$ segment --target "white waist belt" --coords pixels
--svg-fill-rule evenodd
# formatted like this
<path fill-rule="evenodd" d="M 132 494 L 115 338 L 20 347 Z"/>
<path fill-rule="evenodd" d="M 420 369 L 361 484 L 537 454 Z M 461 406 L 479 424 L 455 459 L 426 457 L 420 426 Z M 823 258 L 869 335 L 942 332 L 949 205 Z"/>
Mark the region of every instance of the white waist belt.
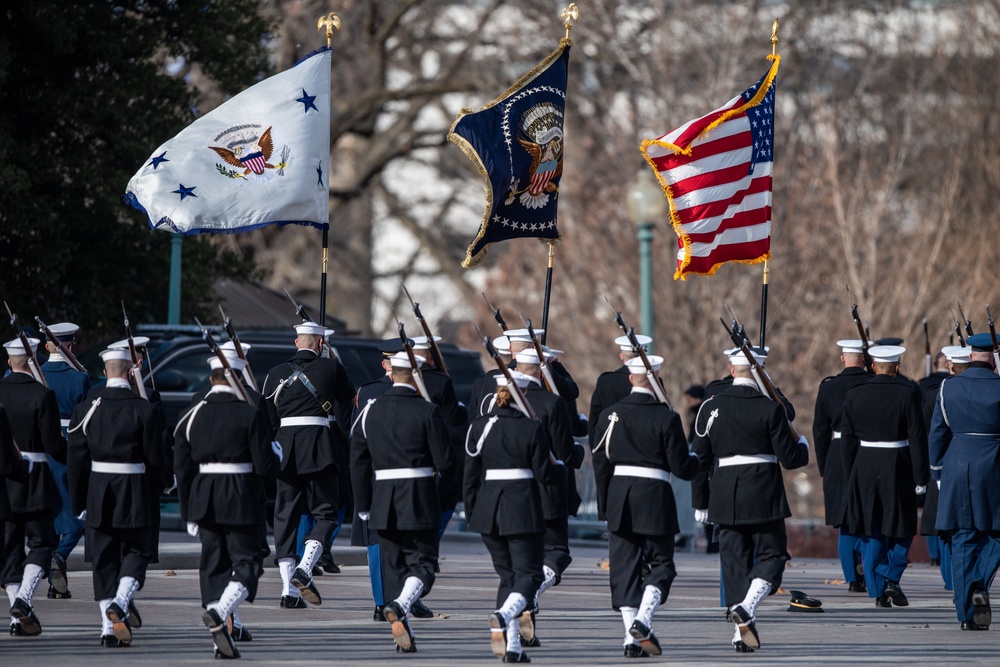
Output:
<path fill-rule="evenodd" d="M 904 448 L 908 446 L 908 440 L 896 441 L 870 441 L 860 440 L 860 446 L 864 447 L 893 449 Z"/>
<path fill-rule="evenodd" d="M 279 426 L 282 427 L 307 426 L 316 426 L 329 427 L 330 422 L 328 417 L 317 417 L 291 417 L 281 418 Z"/>
<path fill-rule="evenodd" d="M 72 420 L 68 419 L 60 419 L 60 424 L 62 428 L 68 428 Z"/>
<path fill-rule="evenodd" d="M 46 454 L 41 452 L 36 452 L 22 451 L 21 455 L 23 459 L 28 460 L 34 463 L 47 463 L 48 459 Z"/>
<path fill-rule="evenodd" d="M 416 478 L 433 477 L 433 468 L 429 467 L 422 467 L 420 468 L 404 468 L 375 470 L 375 477 L 377 481 L 382 480 L 411 479 Z"/>
<path fill-rule="evenodd" d="M 534 478 L 534 472 L 530 469 L 487 469 L 485 476 L 486 481 L 495 480 L 525 480 Z"/>
<path fill-rule="evenodd" d="M 832 434 L 832 439 L 839 439 L 842 437 L 842 433 L 839 431 L 833 431 Z"/>
<path fill-rule="evenodd" d="M 212 463 L 203 463 L 199 464 L 199 472 L 203 474 L 247 474 L 253 472 L 252 463 L 224 463 L 214 462 Z"/>
<path fill-rule="evenodd" d="M 146 471 L 144 463 L 123 463 L 109 462 L 93 461 L 91 468 L 92 472 L 115 474 L 142 474 Z"/>
<path fill-rule="evenodd" d="M 659 480 L 666 482 L 671 482 L 671 475 L 666 471 L 661 469 L 641 466 L 621 465 L 616 465 L 614 472 L 614 476 L 623 476 L 636 477 Z"/>
<path fill-rule="evenodd" d="M 743 465 L 762 464 L 777 464 L 777 457 L 774 455 L 734 455 L 736 456 L 723 457 L 718 459 L 718 463 L 719 467 L 726 467 Z"/>

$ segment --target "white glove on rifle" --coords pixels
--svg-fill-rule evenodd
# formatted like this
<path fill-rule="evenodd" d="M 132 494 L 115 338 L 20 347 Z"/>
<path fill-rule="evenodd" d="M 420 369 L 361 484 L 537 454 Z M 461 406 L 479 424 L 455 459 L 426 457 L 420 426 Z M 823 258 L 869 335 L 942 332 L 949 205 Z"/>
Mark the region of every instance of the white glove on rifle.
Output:
<path fill-rule="evenodd" d="M 922 495 L 926 494 L 927 490 L 926 486 L 917 485 L 915 488 L 916 495 Z"/>
<path fill-rule="evenodd" d="M 186 522 L 186 529 L 188 534 L 193 537 L 197 537 L 199 533 L 199 528 L 196 522 Z"/>
<path fill-rule="evenodd" d="M 360 520 L 364 521 L 368 521 L 370 518 L 370 513 L 368 512 L 358 512 L 358 516 Z"/>
<path fill-rule="evenodd" d="M 283 459 L 283 449 L 280 443 L 276 440 L 271 442 L 271 447 L 273 452 L 279 459 L 279 461 Z"/>
<path fill-rule="evenodd" d="M 708 509 L 695 509 L 694 512 L 695 521 L 698 523 L 708 523 Z"/>
<path fill-rule="evenodd" d="M 797 442 L 800 444 L 804 445 L 808 450 L 809 447 L 809 443 L 805 435 L 800 435 Z"/>

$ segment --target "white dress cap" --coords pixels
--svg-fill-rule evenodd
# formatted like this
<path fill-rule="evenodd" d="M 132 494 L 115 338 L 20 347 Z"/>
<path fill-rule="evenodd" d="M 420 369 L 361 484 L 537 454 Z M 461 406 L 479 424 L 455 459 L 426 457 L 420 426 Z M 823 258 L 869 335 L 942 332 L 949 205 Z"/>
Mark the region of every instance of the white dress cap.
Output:
<path fill-rule="evenodd" d="M 130 351 L 126 348 L 110 346 L 99 354 L 104 362 L 117 360 L 132 362 Z"/>
<path fill-rule="evenodd" d="M 522 342 L 529 343 L 533 341 L 527 328 L 522 329 L 517 329 L 507 330 L 503 332 L 510 342 Z M 545 330 L 544 329 L 534 328 L 533 330 L 536 336 L 540 339 Z"/>
<path fill-rule="evenodd" d="M 622 351 L 631 351 L 632 347 L 628 337 L 624 335 L 618 337 L 614 340 L 615 344 L 619 346 Z M 650 336 L 639 334 L 635 334 L 637 341 L 644 349 L 648 344 L 652 342 L 652 338 Z"/>
<path fill-rule="evenodd" d="M 61 339 L 70 340 L 79 331 L 80 327 L 73 323 L 65 322 L 53 324 L 48 326 L 48 328 L 54 336 Z"/>
<path fill-rule="evenodd" d="M 646 373 L 646 368 L 641 358 L 640 357 L 636 357 L 627 361 L 626 364 L 631 374 L 642 375 Z M 662 365 L 664 358 L 656 355 L 647 355 L 647 359 L 649 362 L 653 372 L 658 372 Z"/>
<path fill-rule="evenodd" d="M 427 336 L 415 336 L 411 339 L 413 340 L 413 350 L 430 350 L 430 344 Z M 439 342 L 442 340 L 440 336 L 433 336 L 434 342 Z"/>
<path fill-rule="evenodd" d="M 523 373 L 514 370 L 510 372 L 512 378 L 520 389 L 526 388 L 531 381 L 532 377 Z M 498 386 L 499 387 L 508 385 L 506 378 L 502 373 L 494 377 Z"/>
<path fill-rule="evenodd" d="M 225 351 L 224 349 L 223 353 L 233 371 L 239 373 L 243 371 L 246 365 L 246 362 L 240 358 L 233 352 Z M 222 362 L 216 354 L 207 359 L 211 369 L 215 370 L 223 368 Z"/>
<path fill-rule="evenodd" d="M 136 348 L 142 348 L 146 347 L 150 340 L 150 338 L 146 336 L 133 336 L 133 342 Z M 117 349 L 120 348 L 129 349 L 128 339 L 124 339 L 110 344 L 108 347 Z"/>
<path fill-rule="evenodd" d="M 750 361 L 743 352 L 741 348 L 733 348 L 729 351 L 729 363 L 734 366 L 750 366 Z M 751 353 L 758 364 L 763 365 L 766 361 L 768 348 L 762 349 L 758 347 L 751 347 Z"/>
<path fill-rule="evenodd" d="M 510 355 L 510 342 L 507 337 L 502 335 L 493 339 L 492 343 L 495 349 L 501 354 Z"/>
<path fill-rule="evenodd" d="M 394 354 L 389 358 L 391 365 L 394 368 L 408 369 L 412 368 L 409 358 L 405 351 Z M 422 365 L 427 360 L 423 357 L 415 354 L 415 360 L 418 365 Z"/>
<path fill-rule="evenodd" d="M 18 338 L 3 344 L 8 356 L 27 356 L 27 353 L 20 338 Z M 38 339 L 29 337 L 28 340 L 32 352 L 36 352 L 40 340 Z"/>
<path fill-rule="evenodd" d="M 238 358 L 234 342 L 230 340 L 218 346 L 230 358 L 234 357 Z M 252 345 L 241 341 L 241 347 L 245 355 L 252 349 Z"/>
<path fill-rule="evenodd" d="M 899 361 L 900 356 L 906 351 L 906 348 L 898 345 L 877 345 L 869 348 L 869 354 L 874 362 L 894 363 Z"/>
<path fill-rule="evenodd" d="M 971 363 L 971 354 L 972 350 L 970 347 L 956 346 L 946 346 L 941 349 L 941 353 L 944 354 L 949 362 L 961 364 L 967 364 Z"/>
<path fill-rule="evenodd" d="M 859 339 L 846 339 L 837 341 L 837 345 L 840 347 L 843 354 L 863 354 L 863 341 Z"/>
<path fill-rule="evenodd" d="M 308 321 L 310 322 L 304 322 L 294 327 L 297 335 L 313 335 L 322 336 L 325 334 L 326 328 L 314 322 Z"/>
<path fill-rule="evenodd" d="M 540 361 L 537 353 L 534 348 L 529 348 L 517 353 L 515 356 L 517 363 L 524 364 L 539 365 Z"/>

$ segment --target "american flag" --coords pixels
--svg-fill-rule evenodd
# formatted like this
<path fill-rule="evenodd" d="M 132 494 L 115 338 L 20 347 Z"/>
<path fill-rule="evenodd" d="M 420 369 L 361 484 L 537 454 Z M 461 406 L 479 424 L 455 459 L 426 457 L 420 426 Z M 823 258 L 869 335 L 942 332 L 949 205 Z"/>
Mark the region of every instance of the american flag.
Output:
<path fill-rule="evenodd" d="M 643 141 L 643 153 L 655 171 L 669 201 L 671 221 L 679 238 L 675 279 L 684 279 L 687 273 L 711 275 L 725 262 L 755 263 L 769 258 L 772 190 L 775 83 L 780 57 L 771 55 L 772 64 L 766 75 L 756 84 L 711 113 L 689 122 L 658 139 Z"/>

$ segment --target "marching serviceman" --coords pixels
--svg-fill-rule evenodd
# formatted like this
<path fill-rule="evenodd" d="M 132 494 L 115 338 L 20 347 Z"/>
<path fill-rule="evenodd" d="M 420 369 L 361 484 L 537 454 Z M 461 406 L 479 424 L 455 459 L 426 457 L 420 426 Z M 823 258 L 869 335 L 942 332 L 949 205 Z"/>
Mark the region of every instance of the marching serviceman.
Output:
<path fill-rule="evenodd" d="M 943 380 L 933 414 L 929 442 L 931 474 L 940 491 L 936 525 L 938 530 L 951 531 L 952 565 L 955 607 L 962 630 L 986 630 L 992 621 L 988 590 L 1000 564 L 1000 486 L 997 482 L 1000 477 L 1000 377 L 995 373 L 992 352 L 994 342 L 991 333 L 980 333 L 969 337 L 966 342 L 971 349 L 969 368 L 959 375 Z"/>
<path fill-rule="evenodd" d="M 471 420 L 489 413 L 495 405 L 496 389 L 496 377 L 503 374 L 499 369 L 493 368 L 477 378 L 474 383 L 468 406 Z M 499 336 L 492 340 L 493 346 L 502 358 L 507 359 L 509 368 L 511 359 L 510 342 L 506 336 Z"/>
<path fill-rule="evenodd" d="M 729 376 L 714 380 L 708 383 L 705 388 L 705 398 L 709 398 L 730 388 L 733 384 L 734 377 L 731 370 Z M 775 388 L 778 395 L 784 405 L 786 413 L 790 422 L 794 422 L 796 413 L 794 407 L 783 393 L 780 388 L 776 386 Z M 763 367 L 766 363 L 770 349 L 770 346 L 763 348 L 753 348 L 754 354 L 758 356 L 760 365 Z M 724 349 L 723 352 L 730 364 L 733 357 L 734 353 L 739 353 L 739 348 Z"/>
<path fill-rule="evenodd" d="M 143 586 L 147 568 L 158 540 L 153 513 L 159 513 L 159 492 L 173 482 L 170 462 L 165 459 L 162 438 L 164 427 L 160 411 L 132 391 L 128 377 L 133 365 L 128 349 L 110 348 L 101 353 L 108 384 L 94 389 L 74 411 L 69 430 L 68 468 L 73 511 L 85 519 L 85 556 L 92 566 L 95 599 L 99 602 L 102 619 L 101 644 L 106 647 L 129 646 L 132 639 L 131 629 L 142 625 L 132 603 L 133 596 Z"/>
<path fill-rule="evenodd" d="M 177 478 L 181 519 L 187 523 L 188 532 L 200 538 L 202 549 L 199 569 L 204 623 L 211 630 L 217 656 L 223 658 L 240 658 L 227 624 L 235 621 L 238 605 L 245 600 L 253 603 L 262 569 L 261 528 L 264 517 L 263 476 L 274 477 L 280 469 L 280 460 L 271 449 L 271 433 L 264 412 L 237 396 L 219 359 L 213 356 L 209 360 L 211 368 L 211 387 L 207 395 L 180 419 L 175 430 L 174 467 Z M 242 373 L 243 359 L 228 359 L 233 374 Z"/>
<path fill-rule="evenodd" d="M 72 513 L 72 503 L 69 492 L 66 466 L 51 457 L 49 463 L 61 500 L 61 507 L 55 519 L 55 528 L 60 542 L 53 553 L 49 581 L 48 597 L 57 599 L 73 597 L 68 587 L 66 560 L 83 536 L 83 523 Z M 76 405 L 82 401 L 90 390 L 92 386 L 88 372 L 77 370 L 62 354 L 59 347 L 48 341 L 45 346 L 49 354 L 48 360 L 40 367 L 50 389 L 55 392 L 64 439 L 70 418 Z M 49 330 L 71 354 L 79 326 L 72 323 L 65 322 L 48 326 Z"/>
<path fill-rule="evenodd" d="M 860 551 L 861 539 L 847 533 L 845 523 L 847 496 L 847 479 L 841 445 L 841 419 L 845 397 L 848 391 L 854 387 L 867 382 L 872 376 L 865 371 L 864 355 L 861 340 L 841 340 L 836 343 L 841 349 L 840 358 L 844 368 L 838 375 L 825 378 L 819 388 L 814 409 L 813 432 L 816 459 L 819 472 L 823 480 L 825 523 L 839 530 L 837 549 L 841 567 L 850 592 L 866 592 L 864 578 L 858 570 L 861 564 Z"/>
<path fill-rule="evenodd" d="M 402 351 L 391 358 L 393 386 L 380 397 L 364 406 L 353 425 L 351 439 L 351 469 L 356 509 L 360 518 L 378 531 L 384 596 L 388 601 L 383 611 L 399 651 L 414 652 L 416 647 L 407 617 L 414 602 L 429 592 L 433 586 L 438 553 L 441 510 L 435 475 L 446 476 L 453 463 L 448 431 L 439 407 L 425 400 L 416 390 L 414 371 L 407 354 Z M 418 366 L 424 360 L 416 356 Z"/>
<path fill-rule="evenodd" d="M 535 634 L 535 620 L 541 595 L 552 586 L 558 585 L 562 574 L 572 561 L 569 548 L 568 529 L 569 496 L 568 477 L 581 463 L 584 455 L 583 448 L 575 446 L 572 432 L 571 417 L 562 398 L 545 389 L 542 383 L 542 374 L 537 353 L 533 348 L 518 351 L 514 356 L 518 371 L 530 378 L 525 391 L 526 398 L 547 432 L 557 468 L 546 482 L 541 484 L 542 504 L 545 523 L 545 537 L 544 578 L 529 607 L 520 617 L 521 634 L 527 646 L 540 646 Z"/>
<path fill-rule="evenodd" d="M 878 607 L 907 606 L 908 600 L 899 585 L 900 578 L 906 567 L 909 548 L 917 531 L 917 496 L 925 493 L 929 475 L 926 431 L 920 409 L 920 396 L 911 380 L 897 378 L 899 359 L 906 348 L 886 345 L 869 348 L 876 377 L 847 392 L 841 424 L 844 465 L 848 478 L 848 489 L 846 522 L 848 533 L 862 537 L 862 558 L 868 594 Z"/>
<path fill-rule="evenodd" d="M 6 409 L 13 439 L 28 462 L 29 473 L 26 479 L 7 478 L 5 485 L 12 515 L 4 527 L 2 581 L 10 602 L 11 635 L 39 635 L 43 629 L 33 610 L 33 595 L 41 580 L 48 575 L 53 551 L 59 543 L 53 522 L 59 506 L 59 495 L 53 475 L 47 464 L 50 457 L 58 462 L 66 461 L 66 443 L 60 430 L 58 407 L 54 392 L 35 380 L 28 365 L 28 352 L 19 338 L 4 344 L 12 373 L 0 380 L 0 404 Z M 28 341 L 33 355 L 40 341 L 31 337 Z M 28 546 L 27 555 L 25 551 L 26 538 Z"/>
<path fill-rule="evenodd" d="M 787 502 L 780 466 L 790 470 L 807 465 L 810 448 L 804 436 L 794 437 L 784 408 L 764 395 L 753 377 L 748 358 L 737 348 L 729 359 L 732 387 L 703 402 L 695 424 L 694 452 L 700 457 L 700 471 L 692 487 L 692 499 L 697 521 L 709 521 L 718 526 L 720 559 L 726 605 L 736 626 L 732 642 L 737 652 L 749 652 L 759 648 L 760 642 L 755 623 L 755 612 L 761 601 L 780 586 L 785 564 L 788 560 L 785 519 L 792 515 Z M 752 354 L 761 362 L 763 350 L 754 347 Z"/>
<path fill-rule="evenodd" d="M 496 404 L 490 414 L 479 418 L 471 425 L 465 445 L 467 457 L 464 478 L 464 502 L 470 530 L 480 533 L 500 580 L 496 601 L 497 609 L 490 615 L 491 647 L 495 655 L 510 663 L 531 662 L 522 650 L 518 617 L 528 606 L 542 582 L 545 530 L 539 484 L 551 471 L 549 442 L 547 434 L 539 421 L 528 418 L 517 408 L 505 377 L 499 375 Z M 528 385 L 529 379 L 518 371 L 511 371 L 512 377 L 522 389 Z"/>
<path fill-rule="evenodd" d="M 621 613 L 625 628 L 624 657 L 631 658 L 662 654 L 660 644 L 652 630 L 652 618 L 656 609 L 665 602 L 676 573 L 674 562 L 675 535 L 679 532 L 675 500 L 670 482 L 672 475 L 688 480 L 693 479 L 699 470 L 698 455 L 690 454 L 679 415 L 656 399 L 642 359 L 631 359 L 626 362 L 632 393 L 600 413 L 597 426 L 599 438 L 593 452 L 599 505 L 605 508 L 610 534 L 609 554 L 612 607 Z M 663 357 L 648 356 L 654 374 L 658 373 Z M 649 574 L 643 575 L 643 563 L 649 567 Z"/>
<path fill-rule="evenodd" d="M 613 341 L 619 348 L 619 357 L 623 365 L 613 371 L 606 371 L 599 376 L 592 394 L 588 419 L 589 437 L 591 449 L 595 447 L 595 431 L 598 426 L 597 422 L 600 415 L 605 409 L 618 402 L 630 394 L 632 390 L 632 385 L 630 381 L 630 373 L 627 363 L 636 356 L 632 349 L 628 336 L 620 336 Z M 636 334 L 637 342 L 645 349 L 652 342 L 652 338 L 646 335 Z"/>
<path fill-rule="evenodd" d="M 297 351 L 290 361 L 272 368 L 264 384 L 263 395 L 270 422 L 277 427 L 276 438 L 281 454 L 281 472 L 278 476 L 274 515 L 276 560 L 283 585 L 281 608 L 305 607 L 302 597 L 311 604 L 320 605 L 321 598 L 313 580 L 313 570 L 338 525 L 338 463 L 347 444 L 339 428 L 331 428 L 329 414 L 335 410 L 337 423 L 348 423 L 355 390 L 340 360 L 320 357 L 326 328 L 311 321 L 295 326 Z M 296 536 L 302 513 L 309 513 L 317 521 L 306 536 L 303 557 L 296 565 Z"/>

